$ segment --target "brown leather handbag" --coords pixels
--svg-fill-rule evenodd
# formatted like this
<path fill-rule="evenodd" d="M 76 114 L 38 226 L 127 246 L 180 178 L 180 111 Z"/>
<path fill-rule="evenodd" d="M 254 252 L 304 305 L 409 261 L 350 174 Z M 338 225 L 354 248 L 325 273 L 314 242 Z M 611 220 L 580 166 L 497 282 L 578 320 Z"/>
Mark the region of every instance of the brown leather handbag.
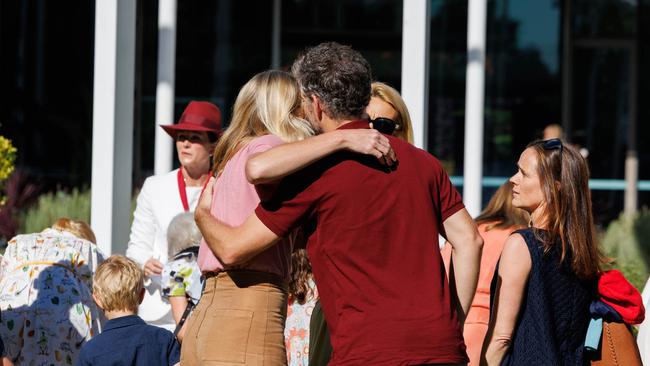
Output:
<path fill-rule="evenodd" d="M 602 337 L 599 352 L 592 354 L 591 365 L 606 366 L 643 366 L 636 341 L 631 331 L 625 323 L 620 323 L 603 321 Z"/>

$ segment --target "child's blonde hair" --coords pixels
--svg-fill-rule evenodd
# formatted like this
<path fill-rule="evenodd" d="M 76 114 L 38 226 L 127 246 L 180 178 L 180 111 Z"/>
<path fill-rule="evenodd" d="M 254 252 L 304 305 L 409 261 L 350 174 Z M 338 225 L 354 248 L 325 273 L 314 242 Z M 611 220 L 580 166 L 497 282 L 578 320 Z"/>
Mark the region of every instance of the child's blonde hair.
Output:
<path fill-rule="evenodd" d="M 144 286 L 144 276 L 142 271 L 138 265 L 132 260 L 122 255 L 112 255 L 97 267 L 93 283 L 93 291 L 95 296 L 99 301 L 104 311 L 128 311 L 137 312 L 140 301 L 141 292 Z"/>

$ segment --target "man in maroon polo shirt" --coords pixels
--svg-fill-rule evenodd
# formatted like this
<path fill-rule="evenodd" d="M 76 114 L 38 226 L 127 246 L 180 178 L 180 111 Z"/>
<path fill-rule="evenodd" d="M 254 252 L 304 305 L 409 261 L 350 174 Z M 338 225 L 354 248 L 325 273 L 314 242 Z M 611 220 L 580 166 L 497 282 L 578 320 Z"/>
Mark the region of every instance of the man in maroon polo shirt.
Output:
<path fill-rule="evenodd" d="M 400 161 L 390 169 L 372 157 L 345 151 L 335 153 L 283 179 L 272 198 L 263 202 L 241 227 L 231 228 L 219 222 L 209 214 L 211 194 L 204 194 L 196 213 L 197 222 L 208 244 L 225 265 L 235 265 L 250 259 L 299 227 L 306 231 L 308 239 L 307 248 L 331 337 L 333 353 L 330 365 L 381 365 L 462 364 L 467 362 L 459 318 L 463 318 L 473 298 L 477 279 L 482 241 L 458 194 L 437 159 L 426 152 L 389 135 L 388 140 Z M 368 128 L 368 120 L 362 120 L 364 109 L 370 98 L 371 67 L 358 52 L 335 43 L 325 43 L 310 49 L 294 63 L 293 72 L 300 84 L 307 119 L 325 132 L 337 129 Z M 453 245 L 457 303 L 447 282 L 439 250 L 438 234 L 442 234 Z M 292 151 L 289 144 L 277 147 Z M 464 313 L 457 315 L 456 302 Z"/>

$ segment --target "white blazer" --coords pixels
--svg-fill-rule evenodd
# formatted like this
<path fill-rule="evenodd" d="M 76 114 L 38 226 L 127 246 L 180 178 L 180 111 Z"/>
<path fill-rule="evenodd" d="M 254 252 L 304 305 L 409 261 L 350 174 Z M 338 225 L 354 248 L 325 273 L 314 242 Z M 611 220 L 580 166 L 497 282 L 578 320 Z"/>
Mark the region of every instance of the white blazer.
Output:
<path fill-rule="evenodd" d="M 138 196 L 126 256 L 134 260 L 142 266 L 151 258 L 157 259 L 164 264 L 168 261 L 167 229 L 172 219 L 184 211 L 179 192 L 177 179 L 178 169 L 168 173 L 152 176 L 146 179 Z M 162 285 L 160 276 L 150 277 L 145 282 L 146 291 L 144 300 L 139 309 L 139 316 L 148 323 L 173 330 L 175 326 L 169 303 L 161 297 L 161 291 Z M 195 210 L 202 187 L 186 187 L 186 191 L 190 210 Z"/>

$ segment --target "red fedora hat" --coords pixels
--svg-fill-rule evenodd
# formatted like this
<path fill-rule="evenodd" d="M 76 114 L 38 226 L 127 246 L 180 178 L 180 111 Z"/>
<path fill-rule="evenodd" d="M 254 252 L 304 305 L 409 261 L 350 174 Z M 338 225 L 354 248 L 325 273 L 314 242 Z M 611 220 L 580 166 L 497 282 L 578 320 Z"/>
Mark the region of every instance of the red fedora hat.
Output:
<path fill-rule="evenodd" d="M 171 125 L 159 125 L 173 138 L 175 138 L 178 131 L 201 131 L 214 133 L 218 136 L 220 136 L 222 132 L 221 123 L 221 113 L 218 107 L 210 102 L 200 101 L 191 101 L 185 109 L 178 122 L 178 123 Z"/>

